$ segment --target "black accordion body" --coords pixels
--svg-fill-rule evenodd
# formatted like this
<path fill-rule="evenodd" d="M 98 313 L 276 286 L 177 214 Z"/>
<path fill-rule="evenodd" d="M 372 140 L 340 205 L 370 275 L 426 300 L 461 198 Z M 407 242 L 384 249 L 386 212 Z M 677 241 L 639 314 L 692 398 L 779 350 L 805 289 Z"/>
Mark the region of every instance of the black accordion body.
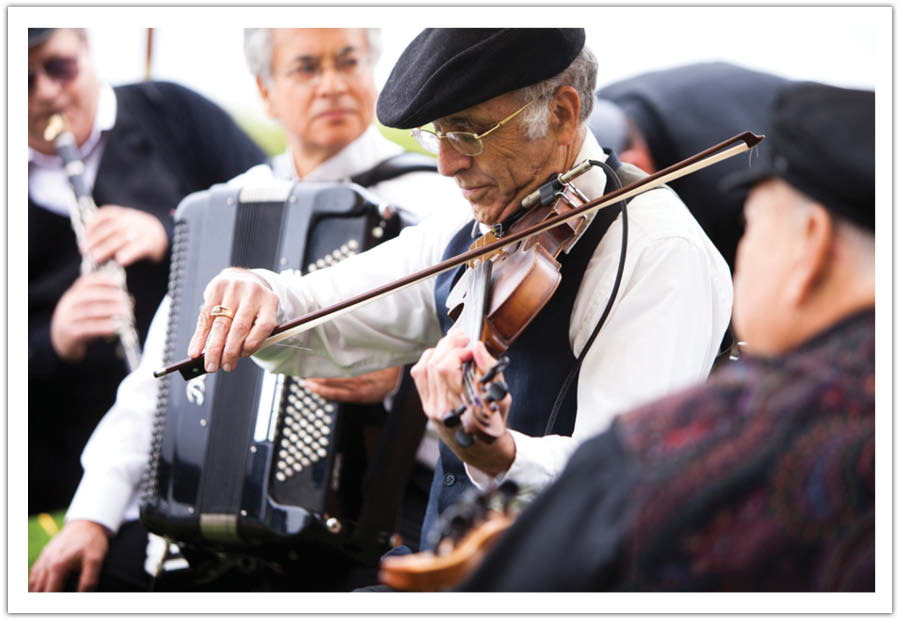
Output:
<path fill-rule="evenodd" d="M 364 507 L 365 437 L 366 406 L 334 404 L 306 391 L 295 377 L 267 373 L 246 359 L 233 372 L 204 375 L 186 382 L 178 373 L 167 376 L 161 386 L 140 520 L 153 532 L 187 544 L 278 557 L 288 551 L 325 545 L 370 565 L 389 547 L 390 531 L 359 524 Z M 296 269 L 305 273 L 328 266 L 396 235 L 401 227 L 399 215 L 381 212 L 357 184 L 284 183 L 268 187 L 236 189 L 220 186 L 187 197 L 177 209 L 169 290 L 171 305 L 165 360 L 167 364 L 184 354 L 195 325 L 207 282 L 228 265 L 275 270 Z"/>

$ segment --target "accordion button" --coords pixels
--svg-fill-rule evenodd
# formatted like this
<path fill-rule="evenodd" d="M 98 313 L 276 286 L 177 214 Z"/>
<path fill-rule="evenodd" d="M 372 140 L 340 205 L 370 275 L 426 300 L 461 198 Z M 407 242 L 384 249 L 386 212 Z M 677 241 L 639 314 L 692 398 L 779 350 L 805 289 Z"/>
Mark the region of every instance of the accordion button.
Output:
<path fill-rule="evenodd" d="M 299 472 L 302 470 L 302 466 L 300 462 L 297 462 L 293 463 L 292 467 L 294 471 Z"/>
<path fill-rule="evenodd" d="M 286 480 L 286 476 L 283 473 L 279 472 L 275 474 L 275 476 L 277 480 L 283 482 Z"/>
<path fill-rule="evenodd" d="M 328 445 L 328 441 L 326 438 L 322 437 L 323 438 L 319 438 L 319 444 L 324 447 Z"/>
<path fill-rule="evenodd" d="M 351 238 L 348 242 L 350 249 L 355 250 L 359 248 L 359 244 L 357 240 Z"/>
<path fill-rule="evenodd" d="M 315 451 L 318 456 L 323 458 L 327 456 L 327 451 L 324 449 L 320 448 Z"/>
<path fill-rule="evenodd" d="M 329 427 L 326 426 L 322 428 L 321 431 L 323 435 L 327 435 L 330 434 L 331 430 Z"/>
<path fill-rule="evenodd" d="M 309 458 L 302 458 L 301 460 L 301 464 L 306 467 L 310 466 L 311 462 Z"/>

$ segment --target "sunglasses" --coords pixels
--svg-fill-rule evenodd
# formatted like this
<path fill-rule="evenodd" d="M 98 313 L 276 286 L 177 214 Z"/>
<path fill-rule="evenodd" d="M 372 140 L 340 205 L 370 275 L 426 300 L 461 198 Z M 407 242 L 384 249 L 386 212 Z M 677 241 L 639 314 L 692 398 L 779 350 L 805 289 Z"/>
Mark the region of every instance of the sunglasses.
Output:
<path fill-rule="evenodd" d="M 499 122 L 492 128 L 480 134 L 469 132 L 451 131 L 441 135 L 429 130 L 420 128 L 413 129 L 411 133 L 418 143 L 427 151 L 433 154 L 438 154 L 440 149 L 440 141 L 446 139 L 452 148 L 462 155 L 469 156 L 476 156 L 481 154 L 484 150 L 483 138 L 497 130 L 515 117 L 535 101 L 532 100 Z"/>
<path fill-rule="evenodd" d="M 77 77 L 79 69 L 77 57 L 52 57 L 42 62 L 38 67 L 44 72 L 46 76 L 55 81 L 61 83 L 67 83 Z M 28 83 L 29 91 L 33 90 L 37 79 L 37 71 L 33 70 L 29 67 L 28 76 Z"/>

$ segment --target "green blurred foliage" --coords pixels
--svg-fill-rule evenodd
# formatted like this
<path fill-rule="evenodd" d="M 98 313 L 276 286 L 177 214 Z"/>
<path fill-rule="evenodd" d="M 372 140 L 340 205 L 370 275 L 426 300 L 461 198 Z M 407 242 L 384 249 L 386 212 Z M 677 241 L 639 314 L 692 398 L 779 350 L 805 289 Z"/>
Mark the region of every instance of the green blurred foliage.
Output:
<path fill-rule="evenodd" d="M 269 156 L 274 156 L 284 151 L 287 143 L 282 129 L 279 124 L 267 119 L 263 120 L 256 116 L 248 114 L 233 114 L 235 121 L 260 147 Z M 411 135 L 408 130 L 389 128 L 376 122 L 376 126 L 386 138 L 398 144 L 407 151 L 430 154 L 423 150 Z"/>
<path fill-rule="evenodd" d="M 36 515 L 28 518 L 28 568 L 30 569 L 42 549 L 52 537 L 41 525 L 38 520 L 38 516 Z M 50 514 L 59 529 L 63 528 L 65 511 L 61 510 Z"/>

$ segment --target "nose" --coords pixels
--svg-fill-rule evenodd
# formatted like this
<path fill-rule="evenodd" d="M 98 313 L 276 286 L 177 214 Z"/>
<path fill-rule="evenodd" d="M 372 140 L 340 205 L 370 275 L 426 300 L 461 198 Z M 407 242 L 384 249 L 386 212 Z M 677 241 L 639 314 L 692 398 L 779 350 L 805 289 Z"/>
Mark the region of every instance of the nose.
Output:
<path fill-rule="evenodd" d="M 47 76 L 43 70 L 38 69 L 35 73 L 33 85 L 29 93 L 29 98 L 37 100 L 46 100 L 55 98 L 59 91 L 60 86 L 59 82 Z"/>
<path fill-rule="evenodd" d="M 320 75 L 318 89 L 320 94 L 328 96 L 339 95 L 344 93 L 348 90 L 346 79 L 335 65 L 323 67 Z"/>
<path fill-rule="evenodd" d="M 463 155 L 454 149 L 446 139 L 441 139 L 439 149 L 437 160 L 439 173 L 445 176 L 452 177 L 462 171 L 471 167 L 472 163 L 472 157 Z"/>

